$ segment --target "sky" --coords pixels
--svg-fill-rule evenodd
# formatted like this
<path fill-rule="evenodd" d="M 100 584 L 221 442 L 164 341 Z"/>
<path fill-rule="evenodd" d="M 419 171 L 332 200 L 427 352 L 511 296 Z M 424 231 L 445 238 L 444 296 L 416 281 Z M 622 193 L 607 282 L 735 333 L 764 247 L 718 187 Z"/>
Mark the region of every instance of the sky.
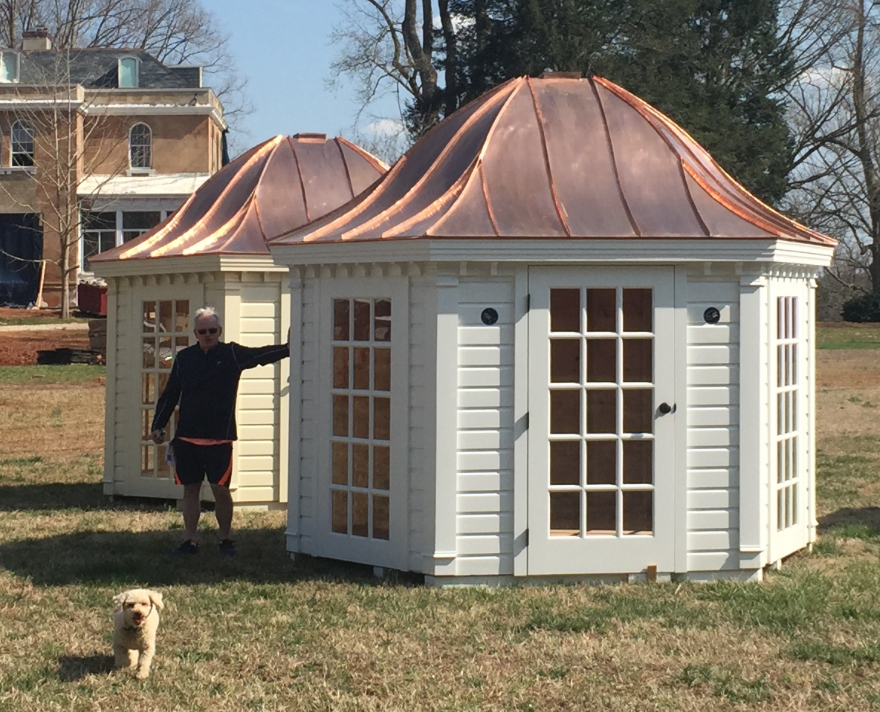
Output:
<path fill-rule="evenodd" d="M 329 41 L 333 25 L 341 22 L 343 15 L 337 5 L 341 0 L 203 0 L 204 7 L 214 14 L 220 26 L 230 37 L 230 53 L 238 65 L 239 73 L 248 80 L 247 93 L 254 108 L 253 113 L 241 122 L 246 135 L 230 138 L 243 149 L 257 144 L 275 135 L 314 132 L 353 138 L 352 126 L 355 121 L 358 108 L 352 80 L 346 80 L 342 89 L 330 91 L 324 82 L 332 76 L 330 66 L 338 51 Z M 396 100 L 389 97 L 379 102 L 370 112 L 379 117 L 398 117 Z M 364 118 L 360 123 L 361 132 L 369 134 L 374 119 Z"/>

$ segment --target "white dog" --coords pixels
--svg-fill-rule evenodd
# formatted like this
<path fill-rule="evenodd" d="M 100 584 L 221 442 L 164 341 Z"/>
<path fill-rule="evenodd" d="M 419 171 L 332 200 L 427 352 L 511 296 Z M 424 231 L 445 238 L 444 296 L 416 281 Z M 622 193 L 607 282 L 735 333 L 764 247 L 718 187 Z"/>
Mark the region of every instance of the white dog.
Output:
<path fill-rule="evenodd" d="M 156 635 L 159 623 L 159 610 L 164 607 L 162 594 L 148 589 L 132 589 L 119 594 L 113 599 L 116 606 L 114 616 L 114 631 L 113 644 L 116 668 L 132 668 L 137 666 L 136 676 L 138 680 L 148 678 L 156 644 Z"/>

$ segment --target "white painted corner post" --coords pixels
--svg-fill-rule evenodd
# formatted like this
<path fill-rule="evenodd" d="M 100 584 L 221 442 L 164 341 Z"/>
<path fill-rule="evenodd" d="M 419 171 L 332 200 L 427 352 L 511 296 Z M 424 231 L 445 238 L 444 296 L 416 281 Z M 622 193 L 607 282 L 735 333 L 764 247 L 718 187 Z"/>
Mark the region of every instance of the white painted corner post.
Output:
<path fill-rule="evenodd" d="M 458 366 L 459 281 L 456 277 L 437 276 L 434 281 L 436 311 L 435 378 L 434 391 L 436 395 L 435 421 L 434 482 L 433 515 L 434 524 L 433 551 L 433 565 L 429 567 L 434 575 L 453 575 L 455 571 L 455 559 L 457 555 L 457 450 Z"/>
<path fill-rule="evenodd" d="M 816 385 L 816 369 L 817 351 L 816 332 L 817 306 L 816 302 L 817 290 L 817 280 L 814 275 L 807 283 L 807 301 L 805 308 L 807 331 L 807 341 L 806 404 L 806 425 L 808 429 L 806 466 L 807 470 L 806 494 L 807 504 L 807 543 L 811 546 L 817 539 L 818 524 L 816 508 L 817 466 L 816 436 L 817 420 Z"/>
<path fill-rule="evenodd" d="M 515 280 L 514 347 L 514 531 L 513 551 L 514 576 L 523 577 L 528 576 L 528 525 L 529 521 L 528 474 L 529 375 L 529 315 L 530 304 L 528 267 L 517 270 Z"/>
<path fill-rule="evenodd" d="M 282 492 L 287 497 L 287 526 L 285 534 L 287 543 L 286 549 L 292 555 L 300 551 L 300 474 L 302 439 L 302 379 L 303 357 L 303 282 L 298 269 L 292 269 L 290 273 L 289 288 L 289 334 L 290 354 L 289 359 L 288 408 L 282 410 L 282 427 L 287 416 L 288 445 L 289 453 L 286 457 L 282 456 L 281 463 L 286 464 L 286 468 L 281 468 Z"/>
<path fill-rule="evenodd" d="M 289 482 L 290 430 L 291 376 L 290 371 L 292 360 L 289 358 L 281 361 L 277 367 L 279 376 L 276 413 L 278 419 L 276 430 L 277 434 L 276 455 L 277 468 L 275 489 L 278 503 L 287 503 Z M 292 303 L 290 283 L 282 274 L 277 282 L 278 292 L 277 302 L 279 309 L 277 343 L 287 342 L 289 347 L 292 328 L 294 323 L 291 319 L 291 311 Z"/>
<path fill-rule="evenodd" d="M 119 279 L 111 277 L 107 281 L 107 302 L 108 312 L 106 318 L 106 343 L 105 347 L 106 361 L 105 386 L 106 393 L 104 439 L 104 459 L 103 493 L 112 497 L 115 493 L 115 480 L 117 440 L 116 430 L 119 426 L 116 421 L 117 384 L 117 366 L 119 345 L 117 323 L 119 312 L 118 305 L 119 291 L 118 287 Z"/>
<path fill-rule="evenodd" d="M 740 432 L 739 463 L 739 564 L 742 569 L 760 569 L 766 564 L 767 542 L 767 450 L 768 445 L 767 422 L 764 393 L 768 387 L 768 362 L 766 329 L 767 321 L 766 291 L 768 282 L 764 276 L 743 276 L 740 281 L 740 341 L 739 428 Z"/>

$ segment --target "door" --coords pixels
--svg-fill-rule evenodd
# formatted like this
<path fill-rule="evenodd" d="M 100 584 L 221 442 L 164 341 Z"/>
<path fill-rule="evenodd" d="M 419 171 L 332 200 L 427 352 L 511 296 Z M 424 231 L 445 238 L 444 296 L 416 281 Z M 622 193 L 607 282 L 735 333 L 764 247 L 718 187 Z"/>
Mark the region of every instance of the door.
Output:
<path fill-rule="evenodd" d="M 673 272 L 672 268 L 531 268 L 529 274 L 529 370 L 528 575 L 635 573 L 655 564 L 660 572 L 674 569 L 674 511 L 673 435 L 677 409 L 674 401 Z"/>

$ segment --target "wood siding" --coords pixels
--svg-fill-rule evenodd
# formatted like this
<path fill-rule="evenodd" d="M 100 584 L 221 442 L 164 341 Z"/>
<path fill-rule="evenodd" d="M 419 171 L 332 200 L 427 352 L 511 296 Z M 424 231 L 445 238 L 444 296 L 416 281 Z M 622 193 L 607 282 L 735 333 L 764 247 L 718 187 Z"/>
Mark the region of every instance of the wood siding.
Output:
<path fill-rule="evenodd" d="M 738 522 L 739 518 L 739 283 L 697 278 L 690 276 L 687 310 L 687 524 L 687 571 L 739 569 Z M 706 324 L 703 314 L 708 307 L 718 308 L 722 315 L 718 324 Z"/>

